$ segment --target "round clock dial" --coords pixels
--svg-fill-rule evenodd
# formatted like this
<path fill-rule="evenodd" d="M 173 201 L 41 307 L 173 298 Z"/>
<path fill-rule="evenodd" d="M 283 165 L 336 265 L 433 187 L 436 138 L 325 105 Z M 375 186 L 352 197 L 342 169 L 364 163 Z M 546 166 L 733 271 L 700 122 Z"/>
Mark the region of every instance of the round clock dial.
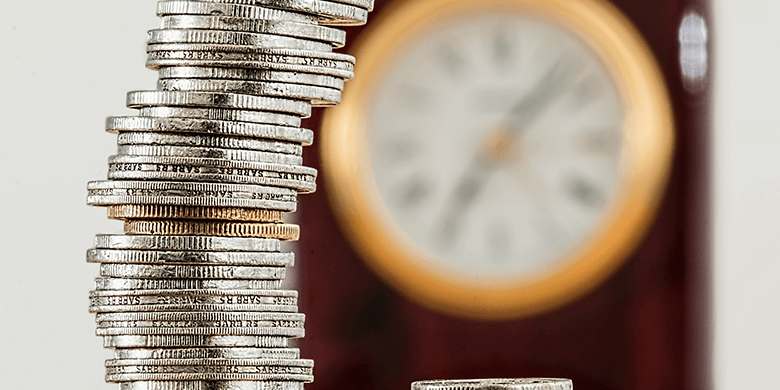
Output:
<path fill-rule="evenodd" d="M 404 55 L 379 87 L 368 109 L 367 129 L 371 167 L 381 199 L 400 228 L 430 255 L 431 266 L 466 277 L 512 280 L 542 272 L 557 265 L 567 253 L 588 239 L 609 209 L 618 178 L 621 148 L 622 109 L 615 86 L 598 58 L 580 40 L 560 27 L 518 14 L 487 14 L 453 20 L 420 38 Z"/>
<path fill-rule="evenodd" d="M 451 314 L 486 319 L 519 317 L 550 310 L 583 295 L 611 274 L 630 253 L 647 228 L 662 193 L 671 160 L 673 124 L 663 80 L 648 49 L 627 20 L 607 3 L 587 0 L 422 0 L 394 8 L 374 23 L 354 52 L 358 59 L 355 81 L 346 89 L 341 106 L 327 113 L 323 125 L 323 167 L 335 213 L 349 238 L 365 261 L 398 290 L 420 303 Z"/>

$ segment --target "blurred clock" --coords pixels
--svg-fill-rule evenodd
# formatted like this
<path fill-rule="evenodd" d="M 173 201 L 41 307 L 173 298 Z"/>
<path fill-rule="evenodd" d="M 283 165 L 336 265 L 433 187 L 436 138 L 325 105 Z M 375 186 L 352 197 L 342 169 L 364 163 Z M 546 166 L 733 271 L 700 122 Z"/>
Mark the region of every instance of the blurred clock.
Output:
<path fill-rule="evenodd" d="M 671 106 L 662 75 L 650 51 L 629 20 L 609 4 L 600 1 L 520 0 L 425 0 L 405 3 L 372 23 L 352 52 L 358 58 L 357 77 L 346 89 L 341 106 L 326 113 L 322 127 L 323 174 L 334 211 L 348 239 L 371 268 L 397 290 L 419 304 L 450 314 L 469 318 L 498 319 L 528 316 L 558 308 L 589 292 L 614 273 L 640 242 L 653 218 L 664 191 L 671 164 L 674 134 Z"/>

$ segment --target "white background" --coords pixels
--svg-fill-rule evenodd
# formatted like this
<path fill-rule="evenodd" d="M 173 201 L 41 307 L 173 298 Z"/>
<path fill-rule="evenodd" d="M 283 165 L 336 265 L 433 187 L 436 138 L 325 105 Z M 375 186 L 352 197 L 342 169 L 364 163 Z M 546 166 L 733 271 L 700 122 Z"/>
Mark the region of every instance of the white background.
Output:
<path fill-rule="evenodd" d="M 780 231 L 780 127 L 778 120 L 780 97 L 780 74 L 778 66 L 780 42 L 780 2 L 755 0 L 744 1 L 714 0 L 714 17 L 716 84 L 714 130 L 713 204 L 712 208 L 715 299 L 715 379 L 719 389 L 780 389 L 776 373 L 780 363 Z"/>
<path fill-rule="evenodd" d="M 85 206 L 85 182 L 106 177 L 106 158 L 115 152 L 115 136 L 103 132 L 104 117 L 131 113 L 124 106 L 125 91 L 154 88 L 156 73 L 143 68 L 145 31 L 158 26 L 154 0 L 69 1 L 0 0 L 0 163 L 2 167 L 0 182 L 0 251 L 0 388 L 33 390 L 68 389 L 117 389 L 117 385 L 103 383 L 103 360 L 111 355 L 94 334 L 94 316 L 87 312 L 87 294 L 98 271 L 97 265 L 84 263 L 84 255 L 96 232 L 120 232 L 121 224 L 105 219 L 105 210 Z M 712 217 L 715 291 L 715 384 L 718 389 L 779 389 L 775 373 L 780 362 L 780 281 L 780 127 L 778 123 L 780 80 L 780 39 L 780 2 L 756 0 L 731 1 L 714 0 L 715 61 L 716 75 Z"/>
<path fill-rule="evenodd" d="M 106 178 L 108 156 L 116 152 L 116 136 L 103 132 L 105 116 L 132 114 L 124 105 L 125 92 L 134 89 L 154 89 L 156 73 L 144 68 L 146 31 L 159 25 L 153 0 L 61 1 L 18 0 L 0 2 L 0 149 L 2 217 L 0 221 L 0 268 L 0 389 L 52 390 L 56 389 L 117 390 L 119 385 L 104 383 L 103 360 L 113 355 L 95 335 L 94 315 L 88 312 L 88 291 L 94 288 L 93 280 L 99 272 L 98 265 L 85 263 L 85 250 L 91 246 L 95 232 L 121 232 L 121 223 L 107 220 L 105 209 L 85 206 L 86 181 Z"/>

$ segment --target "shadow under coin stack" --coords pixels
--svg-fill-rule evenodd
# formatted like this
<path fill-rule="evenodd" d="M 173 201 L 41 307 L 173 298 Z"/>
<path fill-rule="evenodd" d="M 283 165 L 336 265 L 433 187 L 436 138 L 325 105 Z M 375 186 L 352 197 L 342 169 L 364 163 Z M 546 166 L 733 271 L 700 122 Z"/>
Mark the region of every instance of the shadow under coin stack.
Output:
<path fill-rule="evenodd" d="M 125 221 L 125 235 L 98 235 L 86 258 L 101 265 L 89 309 L 96 314 L 97 332 L 117 355 L 106 363 L 108 382 L 120 382 L 123 390 L 299 390 L 312 379 L 313 361 L 300 358 L 298 349 L 288 347 L 289 339 L 304 336 L 304 315 L 297 312 L 297 291 L 280 290 L 286 267 L 294 265 L 294 254 L 281 251 L 281 242 L 299 238 L 299 226 L 284 223 L 285 213 L 296 210 L 297 194 L 315 191 L 316 170 L 302 165 L 302 148 L 313 143 L 313 131 L 300 128 L 301 120 L 309 115 L 312 107 L 338 105 L 344 82 L 353 76 L 354 57 L 331 52 L 345 43 L 345 32 L 329 26 L 364 24 L 374 0 L 218 0 L 212 1 L 160 1 L 157 8 L 163 27 L 148 32 L 148 67 L 159 71 L 158 90 L 129 92 L 126 105 L 139 110 L 139 116 L 107 118 L 107 131 L 118 134 L 118 154 L 109 158 L 108 180 L 88 183 L 88 204 L 108 207 L 108 217 Z"/>

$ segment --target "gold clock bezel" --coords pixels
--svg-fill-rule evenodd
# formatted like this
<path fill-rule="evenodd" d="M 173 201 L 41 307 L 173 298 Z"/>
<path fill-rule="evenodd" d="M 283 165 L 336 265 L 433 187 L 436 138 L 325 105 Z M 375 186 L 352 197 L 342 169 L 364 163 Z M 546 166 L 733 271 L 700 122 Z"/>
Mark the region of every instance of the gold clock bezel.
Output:
<path fill-rule="evenodd" d="M 323 175 L 334 212 L 345 235 L 368 266 L 398 291 L 417 303 L 438 311 L 461 317 L 490 320 L 525 317 L 549 311 L 568 303 L 592 290 L 612 275 L 636 247 L 652 222 L 665 189 L 673 157 L 674 127 L 671 104 L 662 74 L 650 49 L 629 20 L 611 4 L 600 0 L 416 0 L 386 8 L 380 18 L 371 22 L 351 51 L 356 57 L 355 78 L 345 89 L 341 105 L 327 110 L 323 118 L 321 150 Z M 617 194 L 610 204 L 610 210 L 590 239 L 568 254 L 555 269 L 533 277 L 507 282 L 468 280 L 439 272 L 425 260 L 425 255 L 395 223 L 381 200 L 370 170 L 366 127 L 367 102 L 391 67 L 420 34 L 451 18 L 485 11 L 518 13 L 551 22 L 571 32 L 589 47 L 606 67 L 617 89 L 624 109 L 623 148 Z"/>

